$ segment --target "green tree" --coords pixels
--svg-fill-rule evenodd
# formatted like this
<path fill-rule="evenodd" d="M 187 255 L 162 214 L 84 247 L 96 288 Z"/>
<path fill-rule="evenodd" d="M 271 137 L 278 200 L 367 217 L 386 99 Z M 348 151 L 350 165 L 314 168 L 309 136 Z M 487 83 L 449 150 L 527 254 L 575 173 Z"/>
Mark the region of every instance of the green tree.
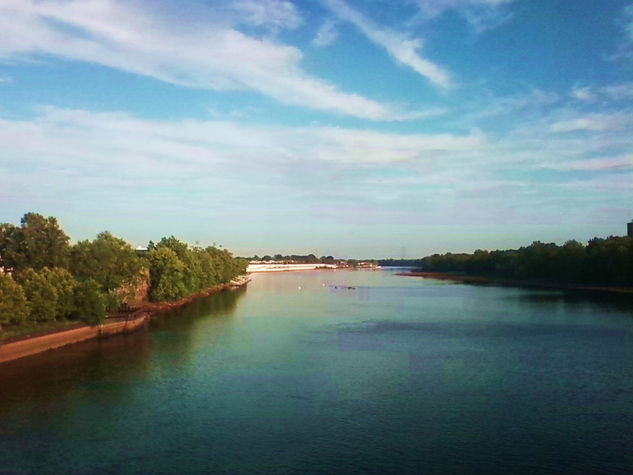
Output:
<path fill-rule="evenodd" d="M 83 321 L 93 326 L 101 324 L 105 321 L 106 315 L 106 299 L 104 295 L 101 291 L 101 286 L 93 279 L 89 278 L 79 283 L 75 290 L 75 318 Z"/>
<path fill-rule="evenodd" d="M 150 300 L 157 301 L 170 301 L 177 300 L 184 297 L 188 294 L 183 277 L 184 265 L 173 250 L 164 246 L 160 246 L 148 253 L 148 259 L 150 267 Z"/>
<path fill-rule="evenodd" d="M 155 246 L 155 248 L 159 248 L 164 247 L 168 248 L 175 252 L 180 260 L 184 260 L 189 250 L 188 244 L 181 241 L 176 238 L 173 235 L 169 237 L 163 237 Z"/>
<path fill-rule="evenodd" d="M 80 281 L 91 279 L 98 283 L 103 293 L 114 291 L 125 283 L 135 280 L 142 273 L 142 262 L 130 244 L 108 232 L 102 232 L 92 241 L 80 241 L 71 249 L 71 273 Z"/>
<path fill-rule="evenodd" d="M 19 323 L 25 320 L 29 314 L 28 304 L 22 288 L 10 275 L 4 273 L 0 273 L 0 326 L 9 323 Z"/>
<path fill-rule="evenodd" d="M 46 267 L 41 271 L 41 275 L 56 289 L 57 298 L 55 312 L 55 319 L 71 318 L 75 312 L 75 291 L 78 283 L 68 270 L 59 267 L 51 268 Z"/>
<path fill-rule="evenodd" d="M 69 252 L 69 238 L 63 231 L 54 217 L 47 218 L 37 213 L 27 213 L 22 217 L 20 228 L 7 223 L 0 225 L 0 264 L 7 269 L 11 269 L 16 272 L 20 272 L 28 268 L 39 270 L 45 267 L 67 267 Z"/>
<path fill-rule="evenodd" d="M 30 268 L 20 274 L 21 284 L 29 304 L 30 311 L 29 316 L 30 319 L 38 322 L 55 320 L 57 301 L 57 292 L 55 287 L 41 274 Z"/>
<path fill-rule="evenodd" d="M 199 282 L 199 290 L 212 287 L 219 284 L 220 280 L 216 265 L 211 255 L 206 250 L 200 249 L 195 250 L 196 259 L 198 264 L 197 268 L 199 273 L 197 277 Z"/>

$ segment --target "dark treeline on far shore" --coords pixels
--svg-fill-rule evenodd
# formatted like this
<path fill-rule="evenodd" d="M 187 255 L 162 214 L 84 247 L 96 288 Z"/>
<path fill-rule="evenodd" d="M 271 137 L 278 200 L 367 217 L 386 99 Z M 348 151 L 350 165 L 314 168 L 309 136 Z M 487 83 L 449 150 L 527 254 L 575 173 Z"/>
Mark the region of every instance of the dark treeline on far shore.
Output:
<path fill-rule="evenodd" d="M 585 284 L 620 286 L 633 286 L 633 237 L 618 237 L 612 236 L 605 239 L 595 238 L 589 241 L 587 245 L 571 240 L 561 246 L 551 243 L 534 242 L 530 245 L 516 250 L 502 250 L 490 251 L 478 250 L 471 254 L 459 253 L 436 254 L 423 258 L 419 267 L 424 272 L 458 273 L 521 280 L 535 280 L 556 283 Z"/>
<path fill-rule="evenodd" d="M 291 263 L 312 264 L 316 264 L 320 263 L 327 264 L 334 264 L 340 261 L 340 259 L 336 259 L 332 256 L 324 256 L 318 257 L 314 254 L 304 255 L 288 255 L 276 254 L 274 255 L 266 255 L 262 256 L 254 255 L 253 257 L 245 258 L 249 261 L 265 261 L 272 262 L 270 261 Z"/>
<path fill-rule="evenodd" d="M 129 243 L 107 232 L 102 232 L 93 240 L 83 240 L 71 246 L 69 237 L 60 227 L 56 219 L 35 213 L 26 213 L 19 226 L 0 222 L 0 326 L 31 326 L 55 321 L 80 320 L 92 324 L 102 323 L 108 313 L 147 301 L 173 301 L 226 282 L 245 272 L 248 261 L 236 258 L 226 249 L 192 247 L 174 237 L 163 238 L 156 244 L 150 241 L 147 251 L 135 251 Z"/>
<path fill-rule="evenodd" d="M 378 265 L 386 267 L 410 267 L 421 268 L 422 264 L 422 258 L 416 259 L 396 259 L 390 258 L 388 259 L 384 259 L 378 260 Z"/>

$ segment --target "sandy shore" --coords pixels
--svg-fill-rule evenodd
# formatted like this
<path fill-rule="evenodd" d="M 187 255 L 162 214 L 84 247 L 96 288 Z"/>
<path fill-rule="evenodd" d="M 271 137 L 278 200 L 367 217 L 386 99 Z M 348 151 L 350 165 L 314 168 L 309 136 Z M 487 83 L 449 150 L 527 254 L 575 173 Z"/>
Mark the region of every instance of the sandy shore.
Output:
<path fill-rule="evenodd" d="M 490 284 L 506 286 L 540 288 L 570 290 L 583 290 L 599 292 L 607 292 L 625 294 L 633 294 L 633 288 L 627 287 L 599 286 L 576 284 L 556 283 L 544 281 L 529 281 L 506 279 L 501 279 L 492 277 L 469 275 L 459 275 L 436 272 L 402 272 L 395 275 L 414 277 L 430 278 L 440 280 L 445 280 L 473 284 Z"/>
<path fill-rule="evenodd" d="M 146 326 L 152 316 L 185 306 L 195 301 L 223 291 L 238 288 L 235 284 L 227 283 L 210 288 L 180 300 L 172 302 L 147 302 L 127 313 L 110 316 L 103 325 L 91 326 L 79 322 L 67 329 L 20 337 L 9 338 L 5 340 L 0 340 L 0 363 L 9 361 L 88 340 L 96 338 L 101 338 L 123 333 L 130 333 Z"/>

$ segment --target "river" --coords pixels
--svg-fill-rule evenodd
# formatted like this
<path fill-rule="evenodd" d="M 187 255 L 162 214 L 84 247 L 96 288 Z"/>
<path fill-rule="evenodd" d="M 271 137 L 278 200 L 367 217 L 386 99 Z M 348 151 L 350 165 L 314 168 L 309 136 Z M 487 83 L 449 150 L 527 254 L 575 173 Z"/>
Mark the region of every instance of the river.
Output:
<path fill-rule="evenodd" d="M 598 473 L 630 473 L 633 468 L 633 307 L 626 297 L 461 284 L 398 276 L 391 270 L 375 271 L 321 271 L 254 276 L 247 289 L 219 294 L 153 320 L 148 330 L 95 342 L 90 342 L 0 365 L 0 473 Z"/>

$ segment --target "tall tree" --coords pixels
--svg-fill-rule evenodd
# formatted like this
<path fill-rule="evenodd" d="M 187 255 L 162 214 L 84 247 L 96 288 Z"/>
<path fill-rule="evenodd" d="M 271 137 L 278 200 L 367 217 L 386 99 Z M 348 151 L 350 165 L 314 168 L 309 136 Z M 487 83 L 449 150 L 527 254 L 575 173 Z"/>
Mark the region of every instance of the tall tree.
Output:
<path fill-rule="evenodd" d="M 87 240 L 78 242 L 71 250 L 71 272 L 80 282 L 92 278 L 100 287 L 102 292 L 107 293 L 115 290 L 125 283 L 134 280 L 141 274 L 142 262 L 130 244 L 106 231 L 101 233 L 92 241 Z"/>
<path fill-rule="evenodd" d="M 67 267 L 69 252 L 69 238 L 59 226 L 56 218 L 52 217 L 47 218 L 37 213 L 26 213 L 22 218 L 20 227 L 7 224 L 0 225 L 0 257 L 1 263 L 5 268 L 20 272 L 28 268 L 39 270 L 45 267 Z"/>
<path fill-rule="evenodd" d="M 173 250 L 167 247 L 163 246 L 155 249 L 149 253 L 148 258 L 150 265 L 150 278 L 151 282 L 150 299 L 154 301 L 170 301 L 177 300 L 184 297 L 189 293 L 184 281 L 184 265 Z"/>

